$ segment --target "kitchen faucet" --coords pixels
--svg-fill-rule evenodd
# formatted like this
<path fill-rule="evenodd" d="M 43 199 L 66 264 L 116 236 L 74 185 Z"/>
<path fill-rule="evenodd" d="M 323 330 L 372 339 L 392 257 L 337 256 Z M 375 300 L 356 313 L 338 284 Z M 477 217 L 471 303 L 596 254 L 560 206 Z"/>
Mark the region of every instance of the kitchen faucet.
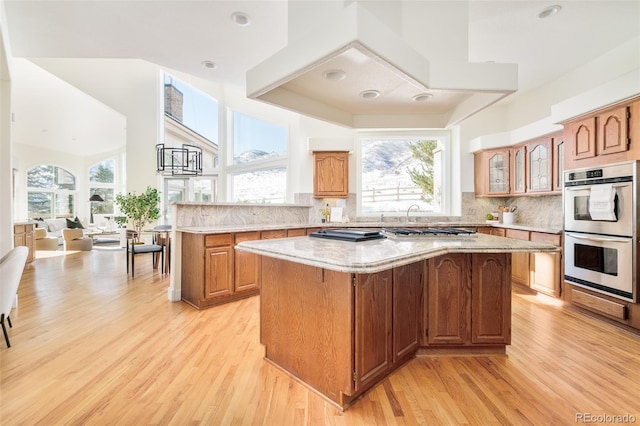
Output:
<path fill-rule="evenodd" d="M 410 208 L 407 209 L 406 218 L 406 222 L 409 223 L 409 214 L 412 208 L 415 207 L 417 208 L 417 212 L 420 208 L 420 206 L 416 204 L 414 204 L 408 207 Z"/>

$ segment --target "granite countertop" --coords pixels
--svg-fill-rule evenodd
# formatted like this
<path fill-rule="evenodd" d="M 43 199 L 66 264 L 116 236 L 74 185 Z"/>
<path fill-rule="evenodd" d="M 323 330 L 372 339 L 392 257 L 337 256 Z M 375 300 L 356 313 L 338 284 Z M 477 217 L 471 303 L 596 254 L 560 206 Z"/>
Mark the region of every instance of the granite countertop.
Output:
<path fill-rule="evenodd" d="M 561 227 L 547 228 L 518 224 L 506 225 L 499 223 L 473 222 L 413 222 L 409 223 L 403 222 L 351 222 L 349 223 L 289 223 L 267 224 L 241 224 L 221 225 L 199 226 L 179 226 L 175 229 L 180 232 L 211 234 L 221 233 L 244 232 L 263 230 L 292 229 L 299 228 L 322 227 L 329 227 L 372 228 L 395 227 L 472 227 L 489 226 L 503 228 L 514 229 L 545 233 L 558 234 L 564 230 Z"/>
<path fill-rule="evenodd" d="M 503 253 L 526 252 L 556 252 L 560 250 L 553 245 L 481 234 L 475 234 L 471 236 L 451 237 L 390 238 L 358 242 L 353 242 L 305 237 L 297 237 L 282 239 L 247 241 L 237 244 L 236 249 L 303 264 L 347 273 L 374 273 L 449 253 Z"/>

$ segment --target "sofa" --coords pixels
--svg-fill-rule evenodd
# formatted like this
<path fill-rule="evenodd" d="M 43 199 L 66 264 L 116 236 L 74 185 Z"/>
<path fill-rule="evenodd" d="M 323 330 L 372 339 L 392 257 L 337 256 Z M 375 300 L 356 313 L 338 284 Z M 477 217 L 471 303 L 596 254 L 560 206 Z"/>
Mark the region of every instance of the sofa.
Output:
<path fill-rule="evenodd" d="M 34 232 L 35 236 L 35 250 L 57 250 L 59 245 L 59 238 L 55 236 L 49 236 L 47 230 L 43 227 L 37 227 Z"/>

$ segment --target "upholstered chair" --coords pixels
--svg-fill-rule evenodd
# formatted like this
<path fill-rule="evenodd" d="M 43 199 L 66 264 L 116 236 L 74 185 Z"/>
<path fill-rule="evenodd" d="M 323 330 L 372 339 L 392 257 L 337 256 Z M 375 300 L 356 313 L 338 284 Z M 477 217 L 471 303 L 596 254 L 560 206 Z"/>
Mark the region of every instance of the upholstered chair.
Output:
<path fill-rule="evenodd" d="M 36 228 L 34 233 L 35 235 L 35 250 L 58 250 L 58 237 L 52 236 L 48 236 L 48 231 L 44 228 Z"/>
<path fill-rule="evenodd" d="M 10 328 L 12 325 L 10 315 L 13 306 L 26 262 L 29 250 L 26 246 L 17 246 L 0 259 L 0 321 L 7 347 L 11 347 L 5 323 L 5 318 Z"/>
<path fill-rule="evenodd" d="M 83 229 L 62 229 L 63 247 L 65 251 L 79 250 L 80 251 L 88 251 L 92 250 L 93 241 L 92 238 L 84 236 Z"/>

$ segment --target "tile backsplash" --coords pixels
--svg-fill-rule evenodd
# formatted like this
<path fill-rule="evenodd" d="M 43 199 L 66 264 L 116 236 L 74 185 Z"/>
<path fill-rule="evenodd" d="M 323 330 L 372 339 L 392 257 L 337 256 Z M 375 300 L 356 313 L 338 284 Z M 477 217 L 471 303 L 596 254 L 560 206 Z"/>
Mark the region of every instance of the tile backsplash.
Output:
<path fill-rule="evenodd" d="M 496 198 L 476 198 L 474 192 L 464 192 L 462 196 L 462 216 L 454 216 L 431 217 L 419 220 L 427 222 L 443 221 L 484 222 L 487 214 L 497 210 L 498 205 L 517 206 L 514 218 L 514 223 L 533 227 L 559 229 L 563 227 L 562 195 L 538 196 L 532 197 L 528 196 Z M 310 224 L 320 222 L 320 209 L 327 203 L 332 207 L 336 206 L 337 199 L 314 199 L 312 194 L 302 193 L 295 196 L 295 203 L 308 204 L 312 206 L 309 213 Z M 345 200 L 344 215 L 348 216 L 350 221 L 367 222 L 380 221 L 380 215 L 368 217 L 357 217 L 356 194 L 350 194 L 349 198 Z M 385 222 L 393 222 L 403 219 L 396 217 L 384 217 Z"/>

